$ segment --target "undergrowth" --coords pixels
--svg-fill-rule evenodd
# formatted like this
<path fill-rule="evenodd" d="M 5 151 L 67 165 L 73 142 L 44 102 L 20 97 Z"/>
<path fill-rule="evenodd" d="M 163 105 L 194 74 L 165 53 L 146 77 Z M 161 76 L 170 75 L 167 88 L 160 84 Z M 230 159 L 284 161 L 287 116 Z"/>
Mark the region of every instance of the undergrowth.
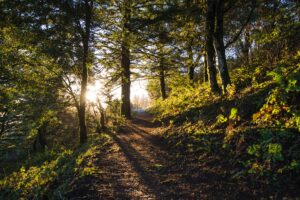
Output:
<path fill-rule="evenodd" d="M 208 82 L 196 85 L 191 84 L 184 78 L 174 81 L 181 84 L 170 85 L 171 91 L 167 100 L 156 100 L 150 110 L 166 128 L 163 134 L 180 159 L 189 155 L 194 158 L 198 158 L 199 163 L 206 163 L 209 157 L 215 157 L 224 169 L 224 176 L 228 176 L 232 181 L 236 181 L 239 190 L 247 190 L 251 195 L 277 198 L 290 197 L 300 197 L 297 187 L 300 183 L 300 105 L 300 51 L 294 57 L 280 61 L 274 68 L 267 68 L 263 66 L 244 66 L 232 70 L 232 83 L 227 89 L 227 95 L 215 95 L 210 93 Z"/>
<path fill-rule="evenodd" d="M 69 149 L 62 149 L 55 151 L 51 151 L 47 152 L 41 156 L 39 154 L 35 155 L 35 159 L 34 164 L 28 167 L 22 166 L 19 171 L 14 172 L 0 180 L 0 199 L 63 199 L 66 194 L 72 190 L 71 185 L 73 181 L 93 174 L 96 171 L 91 162 L 92 157 L 97 152 L 99 152 L 99 148 L 107 145 L 109 141 L 109 136 L 105 134 L 101 134 L 89 142 L 74 151 Z"/>

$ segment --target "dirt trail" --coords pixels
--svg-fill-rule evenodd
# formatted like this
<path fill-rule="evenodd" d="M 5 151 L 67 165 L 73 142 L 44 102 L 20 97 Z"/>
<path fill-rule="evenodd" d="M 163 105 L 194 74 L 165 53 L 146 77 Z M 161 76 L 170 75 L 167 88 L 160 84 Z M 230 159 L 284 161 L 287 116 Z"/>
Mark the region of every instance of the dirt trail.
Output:
<path fill-rule="evenodd" d="M 202 176 L 198 176 L 201 171 L 198 166 L 194 167 L 190 166 L 182 166 L 174 154 L 168 151 L 163 139 L 156 132 L 159 127 L 151 122 L 151 117 L 145 114 L 143 114 L 130 121 L 126 126 L 121 129 L 118 133 L 112 134 L 113 142 L 111 150 L 108 152 L 100 154 L 95 158 L 94 163 L 98 171 L 95 177 L 84 183 L 90 192 L 83 197 L 71 198 L 74 199 L 159 199 L 208 199 L 207 191 L 213 189 L 217 189 L 220 184 L 207 184 L 206 179 L 211 175 L 206 172 L 202 172 Z M 194 177 L 193 169 L 197 171 L 197 177 Z M 223 195 L 215 192 L 216 196 Z M 217 179 L 214 174 L 213 179 Z"/>

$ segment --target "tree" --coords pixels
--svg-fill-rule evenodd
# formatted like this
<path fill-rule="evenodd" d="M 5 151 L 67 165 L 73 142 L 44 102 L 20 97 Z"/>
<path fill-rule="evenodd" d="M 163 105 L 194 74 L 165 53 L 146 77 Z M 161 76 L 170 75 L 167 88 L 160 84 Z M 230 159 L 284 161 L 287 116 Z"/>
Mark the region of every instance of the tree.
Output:
<path fill-rule="evenodd" d="M 130 39 L 129 37 L 130 33 L 130 29 L 131 7 L 131 0 L 124 0 L 123 5 L 123 17 L 122 21 L 123 25 L 122 33 L 121 56 L 121 115 L 124 115 L 127 119 L 131 118 L 131 113 L 130 94 L 130 87 L 131 83 L 130 76 Z"/>
<path fill-rule="evenodd" d="M 84 16 L 85 14 L 84 23 L 84 27 L 81 27 L 80 22 L 77 21 L 77 27 L 81 33 L 82 42 L 83 48 L 82 67 L 81 78 L 81 85 L 80 100 L 80 104 L 78 109 L 78 113 L 80 130 L 80 143 L 82 144 L 86 142 L 87 138 L 86 116 L 86 95 L 88 76 L 89 51 L 90 52 L 89 46 L 91 29 L 91 25 L 93 6 L 93 1 L 85 0 L 84 3 Z"/>
<path fill-rule="evenodd" d="M 215 9 L 215 19 L 216 17 L 215 26 L 215 31 L 213 35 L 214 41 L 214 46 L 215 50 L 218 60 L 218 67 L 222 83 L 222 90 L 225 94 L 227 86 L 231 83 L 228 70 L 225 52 L 224 39 L 224 29 L 223 25 L 224 17 L 224 0 L 217 0 L 214 5 Z"/>
<path fill-rule="evenodd" d="M 211 91 L 214 93 L 218 93 L 220 89 L 219 88 L 216 77 L 216 73 L 215 60 L 214 58 L 215 54 L 213 44 L 213 39 L 215 27 L 215 16 L 216 8 L 215 1 L 211 1 L 207 0 L 207 4 L 206 21 L 205 33 L 206 37 L 206 45 L 207 63 L 209 76 L 209 80 Z"/>
<path fill-rule="evenodd" d="M 71 58 L 77 61 L 74 66 L 80 78 L 80 95 L 79 102 L 76 103 L 76 106 L 78 114 L 79 125 L 80 139 L 80 143 L 82 144 L 86 142 L 88 133 L 86 123 L 86 95 L 88 80 L 88 74 L 90 66 L 93 64 L 93 54 L 92 50 L 93 48 L 92 44 L 94 39 L 94 35 L 100 19 L 97 18 L 96 11 L 99 12 L 100 4 L 94 5 L 96 4 L 94 0 L 86 0 L 82 1 L 75 1 L 67 2 L 62 4 L 62 9 L 66 9 L 67 16 L 72 16 L 72 21 L 70 22 L 71 28 L 74 32 L 74 39 L 72 44 L 75 48 L 75 57 Z"/>

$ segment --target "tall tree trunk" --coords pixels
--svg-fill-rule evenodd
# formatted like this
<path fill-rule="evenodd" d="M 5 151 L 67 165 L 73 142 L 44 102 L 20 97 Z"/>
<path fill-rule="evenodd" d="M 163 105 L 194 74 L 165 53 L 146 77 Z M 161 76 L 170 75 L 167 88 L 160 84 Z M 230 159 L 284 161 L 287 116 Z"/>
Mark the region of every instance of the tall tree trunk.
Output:
<path fill-rule="evenodd" d="M 89 46 L 90 33 L 91 25 L 91 18 L 92 6 L 89 2 L 88 0 L 85 0 L 85 27 L 82 36 L 83 49 L 83 53 L 81 81 L 81 86 L 80 103 L 78 111 L 79 122 L 80 134 L 80 143 L 82 144 L 86 142 L 87 138 L 86 116 L 86 93 L 87 89 L 88 73 L 88 68 Z"/>
<path fill-rule="evenodd" d="M 245 28 L 244 35 L 244 40 L 242 50 L 243 57 L 245 60 L 245 64 L 248 66 L 250 62 L 249 54 L 251 46 L 250 43 L 250 36 L 248 28 Z"/>
<path fill-rule="evenodd" d="M 218 60 L 218 67 L 222 83 L 222 89 L 224 93 L 226 92 L 226 88 L 229 83 L 230 85 L 230 79 L 228 70 L 227 65 L 225 52 L 225 48 L 223 39 L 224 35 L 223 27 L 224 7 L 224 0 L 217 0 L 216 3 L 216 27 L 214 35 L 214 45 Z"/>
<path fill-rule="evenodd" d="M 128 55 L 129 54 L 123 52 L 128 50 L 125 48 L 123 48 L 122 53 L 122 73 L 121 92 L 121 115 L 125 116 L 126 118 L 130 118 L 131 116 L 130 96 L 130 87 L 131 83 L 130 78 L 130 68 L 129 70 L 130 63 L 129 65 L 130 60 L 129 59 L 126 55 Z"/>
<path fill-rule="evenodd" d="M 208 82 L 208 72 L 207 59 L 207 55 L 205 52 L 204 57 L 204 82 Z"/>
<path fill-rule="evenodd" d="M 214 32 L 215 16 L 215 5 L 214 1 L 210 0 L 207 0 L 207 4 L 206 23 L 206 47 L 207 59 L 207 63 L 209 75 L 209 80 L 211 91 L 214 93 L 218 93 L 220 89 L 219 88 L 216 77 L 216 69 L 214 60 L 214 56 L 213 37 Z"/>
<path fill-rule="evenodd" d="M 129 31 L 129 26 L 131 14 L 130 5 L 131 7 L 131 1 L 129 0 L 125 0 L 124 4 L 123 23 L 123 29 L 122 44 L 121 49 L 122 47 L 121 54 L 121 66 L 122 70 L 121 85 L 121 115 L 126 116 L 124 117 L 128 119 L 131 118 L 131 114 L 130 95 L 130 87 L 131 83 L 130 78 L 130 56 Z"/>
<path fill-rule="evenodd" d="M 194 78 L 194 74 L 195 68 L 193 56 L 192 46 L 193 42 L 193 38 L 189 38 L 187 44 L 188 61 L 188 73 L 189 79 L 193 84 Z M 193 4 L 193 2 L 188 0 L 189 1 L 185 1 L 186 3 L 186 7 L 189 9 L 191 9 Z M 191 20 L 189 15 L 188 14 L 186 20 L 189 21 Z"/>
<path fill-rule="evenodd" d="M 105 111 L 102 109 L 100 112 L 100 125 L 102 130 L 105 130 L 106 129 L 105 120 Z"/>
<path fill-rule="evenodd" d="M 195 68 L 194 65 L 193 54 L 191 45 L 189 45 L 188 48 L 188 66 L 189 70 L 188 75 L 189 73 L 189 78 L 192 82 L 194 79 L 194 72 Z"/>
<path fill-rule="evenodd" d="M 165 73 L 162 59 L 161 58 L 159 69 L 160 70 L 159 73 L 160 83 L 161 95 L 163 100 L 167 98 L 166 90 L 165 77 Z"/>

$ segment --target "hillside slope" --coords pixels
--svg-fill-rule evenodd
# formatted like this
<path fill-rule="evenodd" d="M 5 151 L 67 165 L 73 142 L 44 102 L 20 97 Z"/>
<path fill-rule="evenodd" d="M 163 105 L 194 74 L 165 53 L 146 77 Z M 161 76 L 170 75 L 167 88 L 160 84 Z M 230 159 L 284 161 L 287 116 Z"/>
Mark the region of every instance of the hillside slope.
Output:
<path fill-rule="evenodd" d="M 275 198 L 292 197 L 300 197 L 298 188 L 300 181 L 299 177 L 300 173 L 300 106 L 300 55 L 299 53 L 291 59 L 281 61 L 277 66 L 268 69 L 264 66 L 252 67 L 241 67 L 232 71 L 233 77 L 233 83 L 228 88 L 226 95 L 215 95 L 210 93 L 207 83 L 196 86 L 183 84 L 184 80 L 179 81 L 182 85 L 172 86 L 169 98 L 165 100 L 157 100 L 150 111 L 157 115 L 157 120 L 163 123 L 167 129 L 163 133 L 169 144 L 170 148 L 174 149 L 184 162 L 196 161 L 208 169 L 219 172 L 230 179 L 239 183 L 238 190 L 257 197 Z"/>

